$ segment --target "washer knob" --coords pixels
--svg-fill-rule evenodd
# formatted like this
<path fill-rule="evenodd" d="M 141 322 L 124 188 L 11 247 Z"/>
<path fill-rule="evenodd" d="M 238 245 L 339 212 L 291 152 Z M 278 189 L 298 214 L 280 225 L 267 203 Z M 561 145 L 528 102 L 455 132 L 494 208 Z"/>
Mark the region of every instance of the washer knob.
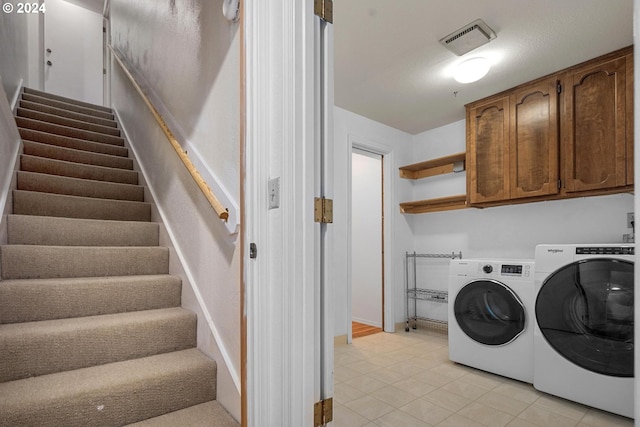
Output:
<path fill-rule="evenodd" d="M 482 268 L 485 273 L 491 273 L 493 271 L 493 267 L 490 265 L 484 265 Z"/>

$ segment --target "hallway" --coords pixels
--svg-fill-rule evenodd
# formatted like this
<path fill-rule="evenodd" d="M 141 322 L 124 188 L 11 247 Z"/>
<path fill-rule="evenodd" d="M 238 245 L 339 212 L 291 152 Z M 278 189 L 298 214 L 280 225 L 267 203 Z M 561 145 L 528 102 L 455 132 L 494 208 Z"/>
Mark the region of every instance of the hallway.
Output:
<path fill-rule="evenodd" d="M 530 385 L 449 362 L 447 335 L 418 328 L 412 332 L 381 333 L 357 339 L 350 345 L 335 346 L 334 427 L 418 427 L 439 426 L 462 427 L 487 426 L 533 427 L 569 426 L 590 427 L 633 427 L 631 420 L 539 392 Z"/>

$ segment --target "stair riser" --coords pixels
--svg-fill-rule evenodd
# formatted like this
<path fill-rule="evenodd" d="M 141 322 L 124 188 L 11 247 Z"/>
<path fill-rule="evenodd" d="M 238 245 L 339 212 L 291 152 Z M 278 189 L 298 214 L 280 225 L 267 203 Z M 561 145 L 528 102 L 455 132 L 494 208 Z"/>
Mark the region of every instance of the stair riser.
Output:
<path fill-rule="evenodd" d="M 19 171 L 17 174 L 17 186 L 18 190 L 32 191 L 57 194 L 105 199 L 124 200 L 142 202 L 144 201 L 144 188 L 139 186 L 65 177 L 38 173 Z"/>
<path fill-rule="evenodd" d="M 21 100 L 18 105 L 22 108 L 54 115 L 93 124 L 115 128 L 117 128 L 117 123 L 111 119 L 104 119 L 70 111 L 63 109 L 53 107 L 39 103 Z"/>
<path fill-rule="evenodd" d="M 22 139 L 62 147 L 115 156 L 128 157 L 128 148 L 117 146 L 88 141 L 46 133 L 29 129 L 19 128 L 19 132 Z"/>
<path fill-rule="evenodd" d="M 22 171 L 32 172 L 76 178 L 111 182 L 116 183 L 138 185 L 138 174 L 134 171 L 130 171 L 114 168 L 107 168 L 62 161 L 34 156 L 22 155 L 20 167 Z"/>
<path fill-rule="evenodd" d="M 157 274 L 168 274 L 169 253 L 167 248 L 159 247 L 147 248 L 69 247 L 34 246 L 26 245 L 9 245 L 0 247 L 0 261 L 2 265 L 2 279 L 18 279 L 115 276 Z"/>
<path fill-rule="evenodd" d="M 23 380 L 0 385 L 0 427 L 34 426 L 43 427 L 111 427 L 125 425 L 216 399 L 216 367 L 214 362 L 208 361 L 195 365 L 183 366 L 180 359 L 169 353 L 170 363 L 157 364 L 154 359 L 159 356 L 139 360 L 143 369 L 137 371 L 123 370 L 130 362 L 123 362 L 71 372 Z M 150 377 L 147 372 L 151 367 L 157 376 Z M 111 380 L 116 373 L 123 379 Z"/>
<path fill-rule="evenodd" d="M 138 313 L 97 316 L 89 318 L 65 319 L 33 323 L 4 325 L 0 332 L 0 358 L 3 362 L 0 366 L 0 383 L 36 376 L 100 365 L 196 347 L 196 314 L 182 309 L 178 308 Z"/>
<path fill-rule="evenodd" d="M 18 323 L 99 315 L 177 307 L 181 305 L 181 283 L 178 277 L 163 275 L 161 276 L 142 276 L 91 278 L 25 280 L 3 281 L 0 285 L 0 323 Z"/>
<path fill-rule="evenodd" d="M 8 244 L 69 246 L 159 246 L 159 227 L 157 223 L 145 222 L 89 220 L 33 216 L 29 215 L 7 215 L 7 232 Z"/>
<path fill-rule="evenodd" d="M 124 138 L 74 128 L 22 117 L 16 117 L 15 120 L 18 127 L 73 138 L 89 141 L 119 146 L 124 146 Z"/>
<path fill-rule="evenodd" d="M 25 87 L 23 89 L 23 93 L 34 95 L 71 104 L 96 110 L 103 111 L 108 113 L 112 113 L 111 108 L 100 105 L 90 103 L 69 98 L 45 92 L 40 91 L 35 89 Z"/>
<path fill-rule="evenodd" d="M 23 141 L 24 154 L 71 162 L 89 165 L 91 165 L 129 170 L 133 170 L 133 159 L 117 156 L 107 155 L 45 144 L 31 141 Z"/>
<path fill-rule="evenodd" d="M 114 118 L 113 114 L 80 106 L 34 95 L 23 93 L 22 98 L 24 101 L 35 102 L 41 104 L 82 114 L 108 120 L 113 120 Z"/>
<path fill-rule="evenodd" d="M 141 221 L 151 221 L 151 207 L 149 203 L 143 202 L 115 201 L 116 200 L 97 199 L 15 190 L 13 190 L 13 210 L 14 214 L 28 215 L 110 220 Z"/>
<path fill-rule="evenodd" d="M 81 121 L 36 111 L 23 108 L 17 108 L 16 113 L 17 116 L 36 120 L 48 122 L 72 128 L 83 130 L 119 137 L 121 136 L 120 130 L 114 127 L 104 126 Z"/>

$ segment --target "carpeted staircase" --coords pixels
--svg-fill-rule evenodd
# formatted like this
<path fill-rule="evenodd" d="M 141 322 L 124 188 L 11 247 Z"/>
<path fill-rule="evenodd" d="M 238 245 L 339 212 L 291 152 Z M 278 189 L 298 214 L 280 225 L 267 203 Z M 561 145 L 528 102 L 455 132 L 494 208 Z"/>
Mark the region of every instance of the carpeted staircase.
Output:
<path fill-rule="evenodd" d="M 114 117 L 108 108 L 25 89 L 16 112 L 16 121 L 24 144 L 17 176 L 17 189 L 12 191 L 13 213 L 6 218 L 8 243 L 0 248 L 0 426 L 65 426 L 238 426 L 216 400 L 216 364 L 196 348 L 196 314 L 181 308 L 181 280 L 169 274 L 169 248 L 159 247 L 159 225 L 151 221 L 151 210 Z"/>

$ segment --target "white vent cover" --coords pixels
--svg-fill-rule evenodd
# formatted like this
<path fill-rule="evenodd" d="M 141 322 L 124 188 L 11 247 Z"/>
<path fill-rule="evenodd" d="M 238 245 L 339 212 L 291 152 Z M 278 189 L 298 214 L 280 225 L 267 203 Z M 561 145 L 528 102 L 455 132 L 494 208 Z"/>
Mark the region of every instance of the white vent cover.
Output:
<path fill-rule="evenodd" d="M 487 43 L 496 37 L 495 32 L 485 23 L 481 19 L 477 19 L 464 27 L 448 35 L 440 40 L 440 43 L 455 54 L 461 56 Z"/>

